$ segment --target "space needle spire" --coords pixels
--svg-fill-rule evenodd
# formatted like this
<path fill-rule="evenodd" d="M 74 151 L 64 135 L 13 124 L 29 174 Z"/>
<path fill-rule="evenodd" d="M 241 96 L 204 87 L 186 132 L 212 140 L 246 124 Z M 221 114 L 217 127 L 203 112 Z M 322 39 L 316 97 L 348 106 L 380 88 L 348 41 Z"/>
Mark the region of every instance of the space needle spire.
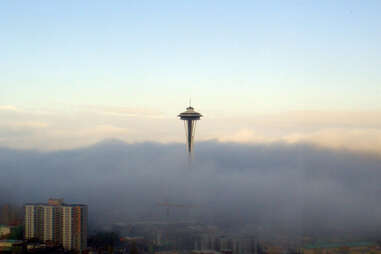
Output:
<path fill-rule="evenodd" d="M 184 121 L 184 124 L 186 136 L 187 150 L 190 157 L 192 153 L 196 126 L 196 122 L 202 117 L 202 115 L 194 110 L 194 109 L 191 105 L 191 99 L 189 102 L 189 107 L 187 107 L 185 112 L 180 113 L 178 116 L 180 119 Z"/>

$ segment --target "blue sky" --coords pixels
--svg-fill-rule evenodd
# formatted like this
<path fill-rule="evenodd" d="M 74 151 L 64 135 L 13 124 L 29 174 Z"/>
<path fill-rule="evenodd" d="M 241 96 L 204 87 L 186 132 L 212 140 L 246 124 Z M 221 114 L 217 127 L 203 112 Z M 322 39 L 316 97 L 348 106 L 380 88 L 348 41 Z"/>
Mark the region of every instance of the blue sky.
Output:
<path fill-rule="evenodd" d="M 230 114 L 308 109 L 327 110 L 364 110 L 381 108 L 381 75 L 379 71 L 381 64 L 381 31 L 381 1 L 61 1 L 1 1 L 0 6 L 1 15 L 0 22 L 1 37 L 0 46 L 0 103 L 8 105 L 43 105 L 53 107 L 62 104 L 94 104 L 145 107 L 161 107 L 163 112 L 171 114 L 187 102 L 189 93 L 195 102 L 207 111 L 217 112 L 224 106 Z"/>
<path fill-rule="evenodd" d="M 381 151 L 381 9 L 380 1 L 154 1 L 0 1 L 0 145 L 23 148 L 64 149 L 92 144 L 107 138 L 117 138 L 130 142 L 150 141 L 171 142 L 184 142 L 182 124 L 175 116 L 186 107 L 190 96 L 195 107 L 205 116 L 198 126 L 198 140 L 216 139 L 221 141 L 246 142 L 310 142 L 327 147 Z"/>

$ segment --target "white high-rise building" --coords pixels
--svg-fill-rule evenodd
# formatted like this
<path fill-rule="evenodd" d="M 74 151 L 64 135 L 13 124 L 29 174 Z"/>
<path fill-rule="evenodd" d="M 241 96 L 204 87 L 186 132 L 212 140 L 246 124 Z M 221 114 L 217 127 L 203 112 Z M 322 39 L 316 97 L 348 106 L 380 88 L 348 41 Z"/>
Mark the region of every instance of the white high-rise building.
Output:
<path fill-rule="evenodd" d="M 37 226 L 38 228 L 37 217 L 37 208 L 36 206 L 31 204 L 27 204 L 26 206 L 25 204 L 25 238 L 28 239 L 36 238 L 38 237 Z"/>
<path fill-rule="evenodd" d="M 62 208 L 62 242 L 65 249 L 82 249 L 87 246 L 87 205 L 68 205 L 63 207 Z"/>
<path fill-rule="evenodd" d="M 87 248 L 87 205 L 77 204 L 64 204 L 62 200 L 50 199 L 48 204 L 25 204 L 25 239 L 37 238 L 45 242 L 50 241 L 58 244 L 62 244 L 63 247 L 68 250 L 83 250 Z"/>

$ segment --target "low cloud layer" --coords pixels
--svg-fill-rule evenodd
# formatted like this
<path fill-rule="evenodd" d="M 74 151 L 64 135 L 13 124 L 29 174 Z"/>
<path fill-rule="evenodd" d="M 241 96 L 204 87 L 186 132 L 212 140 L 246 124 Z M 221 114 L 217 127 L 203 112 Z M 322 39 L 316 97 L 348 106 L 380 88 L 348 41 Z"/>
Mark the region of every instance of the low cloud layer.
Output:
<path fill-rule="evenodd" d="M 0 201 L 21 204 L 25 202 L 44 202 L 50 197 L 63 197 L 69 202 L 83 202 L 89 205 L 90 222 L 97 225 L 118 222 L 129 222 L 139 220 L 166 219 L 164 208 L 156 206 L 160 202 L 166 202 L 196 206 L 190 211 L 174 211 L 172 215 L 185 219 L 190 217 L 227 228 L 243 229 L 249 226 L 255 233 L 276 232 L 318 234 L 351 232 L 355 235 L 372 235 L 380 225 L 381 217 L 381 206 L 378 201 L 381 190 L 378 180 L 381 176 L 381 160 L 374 156 L 320 148 L 308 145 L 277 143 L 262 145 L 210 142 L 201 142 L 196 145 L 196 153 L 190 168 L 187 162 L 185 147 L 181 144 L 145 143 L 129 144 L 116 140 L 99 143 L 90 147 L 72 150 L 49 152 L 39 152 L 28 150 L 11 150 L 6 148 L 0 149 L 0 177 L 2 181 L 0 188 Z"/>
<path fill-rule="evenodd" d="M 129 143 L 144 142 L 159 142 L 163 143 L 178 142 L 184 142 L 184 135 L 183 124 L 176 118 L 176 114 L 169 115 L 154 109 L 94 105 L 74 106 L 62 106 L 58 108 L 21 108 L 10 105 L 1 105 L 0 110 L 0 116 L 2 120 L 0 127 L 0 146 L 22 149 L 57 150 L 78 148 L 91 145 L 105 139 L 116 138 Z M 206 112 L 202 111 L 205 116 L 197 126 L 196 139 L 200 141 L 215 140 L 226 142 L 261 144 L 277 143 L 281 142 L 291 144 L 310 144 L 333 149 L 343 149 L 352 151 L 377 154 L 381 153 L 381 111 L 353 112 L 298 111 L 279 113 L 255 114 L 245 117 L 238 116 L 232 117 L 219 117 L 218 112 Z"/>

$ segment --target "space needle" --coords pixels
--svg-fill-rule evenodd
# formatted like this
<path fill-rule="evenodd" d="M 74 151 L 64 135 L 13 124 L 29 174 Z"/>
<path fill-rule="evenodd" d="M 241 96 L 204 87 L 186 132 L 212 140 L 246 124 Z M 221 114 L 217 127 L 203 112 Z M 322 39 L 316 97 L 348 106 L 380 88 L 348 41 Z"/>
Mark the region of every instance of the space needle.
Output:
<path fill-rule="evenodd" d="M 202 115 L 194 110 L 194 108 L 189 105 L 189 107 L 187 107 L 185 112 L 180 113 L 178 116 L 180 119 L 184 121 L 185 132 L 186 134 L 187 149 L 189 157 L 190 158 L 191 158 L 193 147 L 195 132 L 196 127 L 196 123 L 202 116 Z"/>

